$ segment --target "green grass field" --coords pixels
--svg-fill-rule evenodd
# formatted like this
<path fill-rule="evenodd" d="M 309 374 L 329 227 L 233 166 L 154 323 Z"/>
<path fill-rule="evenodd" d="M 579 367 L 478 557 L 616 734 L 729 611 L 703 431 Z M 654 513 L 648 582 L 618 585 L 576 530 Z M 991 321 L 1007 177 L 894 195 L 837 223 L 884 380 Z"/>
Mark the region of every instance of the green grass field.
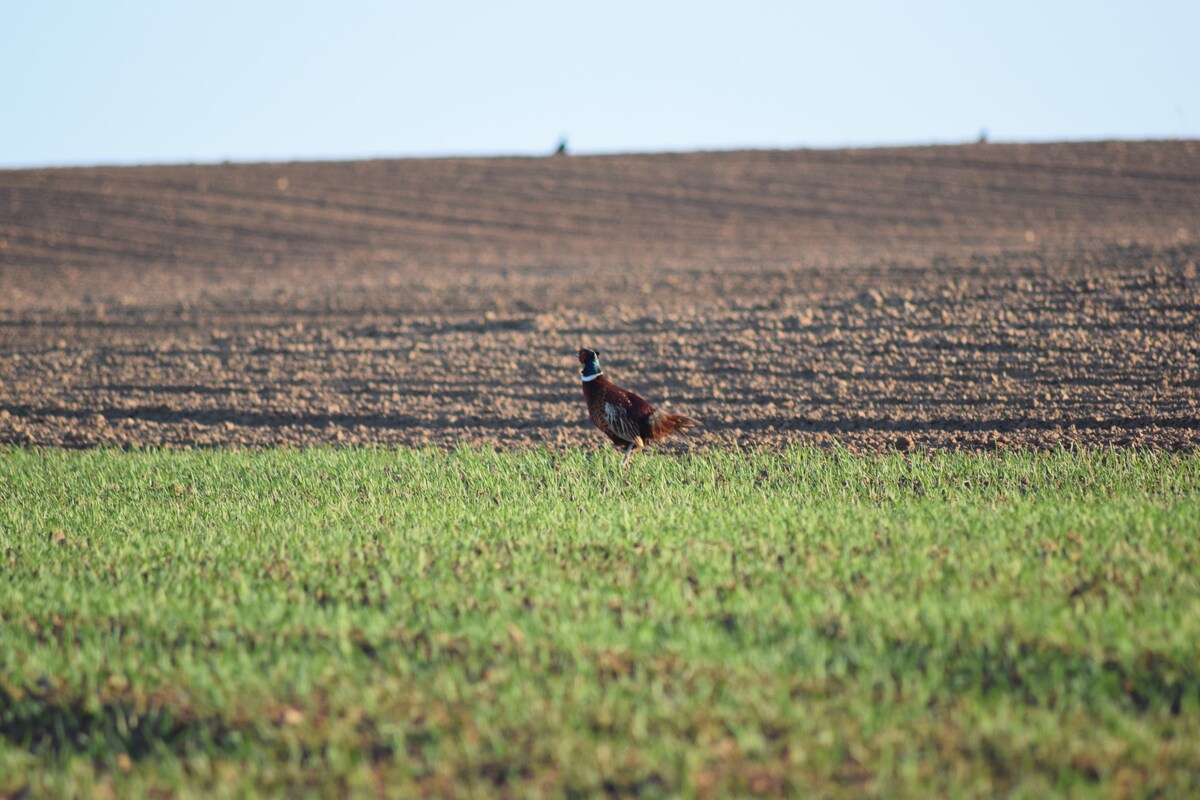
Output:
<path fill-rule="evenodd" d="M 1200 456 L 1121 451 L 993 455 L 938 454 L 868 458 L 800 448 L 781 455 L 722 453 L 639 456 L 623 471 L 614 452 L 518 453 L 361 450 L 162 452 L 40 452 L 0 449 L 0 796 L 344 796 L 996 796 L 1196 796 L 1200 785 Z"/>

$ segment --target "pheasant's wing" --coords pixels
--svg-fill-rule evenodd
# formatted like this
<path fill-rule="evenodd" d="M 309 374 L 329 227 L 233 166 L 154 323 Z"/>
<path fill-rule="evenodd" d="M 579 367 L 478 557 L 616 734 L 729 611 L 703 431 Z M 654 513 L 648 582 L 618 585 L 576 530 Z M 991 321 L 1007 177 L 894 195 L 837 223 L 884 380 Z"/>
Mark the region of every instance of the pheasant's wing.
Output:
<path fill-rule="evenodd" d="M 616 402 L 606 401 L 604 408 L 605 417 L 609 431 L 625 441 L 632 443 L 639 443 L 641 438 L 638 427 L 630 417 L 628 407 Z"/>
<path fill-rule="evenodd" d="M 637 395 L 614 386 L 606 393 L 604 408 L 605 418 L 610 431 L 626 441 L 640 445 L 645 434 L 643 430 L 645 421 L 654 410 L 653 406 Z"/>

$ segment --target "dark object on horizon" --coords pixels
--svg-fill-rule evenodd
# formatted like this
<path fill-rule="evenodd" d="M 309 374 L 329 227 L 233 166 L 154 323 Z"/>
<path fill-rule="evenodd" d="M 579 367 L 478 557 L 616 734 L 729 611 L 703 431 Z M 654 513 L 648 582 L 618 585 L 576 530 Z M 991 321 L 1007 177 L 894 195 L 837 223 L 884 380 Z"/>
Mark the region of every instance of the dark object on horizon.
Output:
<path fill-rule="evenodd" d="M 664 439 L 676 433 L 683 434 L 690 428 L 700 423 L 684 415 L 671 414 L 658 410 L 641 397 L 619 387 L 607 379 L 600 370 L 598 350 L 581 349 L 578 354 L 582 369 L 583 392 L 591 419 L 596 426 L 609 437 L 618 449 L 626 449 L 622 464 L 627 463 L 633 452 L 642 448 L 645 442 Z"/>
<path fill-rule="evenodd" d="M 980 132 L 977 139 L 977 144 L 984 144 L 988 143 L 988 130 L 984 127 Z"/>
<path fill-rule="evenodd" d="M 567 147 L 567 138 L 564 136 L 559 139 L 557 147 L 554 152 L 554 155 L 559 156 L 568 154 Z"/>

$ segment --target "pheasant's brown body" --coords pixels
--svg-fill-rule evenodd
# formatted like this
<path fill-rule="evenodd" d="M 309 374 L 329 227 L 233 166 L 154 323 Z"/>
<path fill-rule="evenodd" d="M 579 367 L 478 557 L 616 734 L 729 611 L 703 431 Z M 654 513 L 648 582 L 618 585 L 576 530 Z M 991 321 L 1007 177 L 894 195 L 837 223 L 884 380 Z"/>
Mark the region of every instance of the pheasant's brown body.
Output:
<path fill-rule="evenodd" d="M 615 446 L 626 451 L 627 455 L 643 447 L 646 442 L 662 440 L 676 433 L 684 433 L 699 422 L 684 415 L 666 413 L 657 409 L 643 398 L 614 384 L 598 371 L 598 354 L 589 350 L 580 350 L 580 360 L 585 366 L 583 390 L 590 417 L 595 425 L 610 438 Z M 596 371 L 590 376 L 585 373 L 589 368 L 589 362 Z"/>

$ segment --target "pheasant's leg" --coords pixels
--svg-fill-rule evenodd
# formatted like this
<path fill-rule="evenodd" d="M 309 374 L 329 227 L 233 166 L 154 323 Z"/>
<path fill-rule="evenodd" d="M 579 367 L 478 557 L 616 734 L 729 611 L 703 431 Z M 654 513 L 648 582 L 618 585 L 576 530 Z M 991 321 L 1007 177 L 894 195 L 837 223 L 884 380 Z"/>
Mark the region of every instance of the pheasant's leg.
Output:
<path fill-rule="evenodd" d="M 626 465 L 628 462 L 634 449 L 634 445 L 632 442 L 627 449 L 624 458 L 622 462 L 622 466 Z"/>

